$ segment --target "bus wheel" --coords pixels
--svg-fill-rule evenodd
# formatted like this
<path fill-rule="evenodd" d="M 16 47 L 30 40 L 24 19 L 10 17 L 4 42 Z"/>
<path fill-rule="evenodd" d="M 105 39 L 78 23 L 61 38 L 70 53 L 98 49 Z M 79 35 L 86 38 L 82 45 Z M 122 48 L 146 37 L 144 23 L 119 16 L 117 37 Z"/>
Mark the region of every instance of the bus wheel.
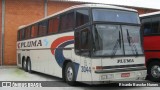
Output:
<path fill-rule="evenodd" d="M 160 62 L 151 62 L 148 67 L 148 76 L 150 80 L 156 82 L 160 82 Z"/>
<path fill-rule="evenodd" d="M 23 60 L 23 65 L 22 66 L 23 70 L 27 71 L 26 68 L 27 63 L 26 60 Z"/>
<path fill-rule="evenodd" d="M 27 63 L 27 71 L 30 73 L 32 73 L 31 67 L 31 63 L 30 58 L 28 58 Z"/>
<path fill-rule="evenodd" d="M 72 86 L 76 85 L 75 78 L 75 72 L 73 66 L 74 65 L 70 62 L 68 63 L 67 64 L 67 65 L 65 69 L 65 79 L 68 84 Z"/>

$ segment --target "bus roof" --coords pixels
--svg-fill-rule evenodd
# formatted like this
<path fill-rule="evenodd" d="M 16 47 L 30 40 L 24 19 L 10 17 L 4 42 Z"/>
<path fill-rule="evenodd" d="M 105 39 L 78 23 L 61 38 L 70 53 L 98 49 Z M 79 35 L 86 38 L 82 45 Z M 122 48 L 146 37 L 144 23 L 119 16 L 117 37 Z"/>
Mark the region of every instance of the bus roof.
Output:
<path fill-rule="evenodd" d="M 39 20 L 35 22 L 31 23 L 27 25 L 23 25 L 18 28 L 19 29 L 21 29 L 34 24 L 47 19 L 49 18 L 57 15 L 67 11 L 79 8 L 105 8 L 112 9 L 123 10 L 136 12 L 138 11 L 133 9 L 127 8 L 116 6 L 111 5 L 99 4 L 82 4 L 80 5 L 75 5 L 63 10 L 58 12 L 46 17 Z"/>
<path fill-rule="evenodd" d="M 155 12 L 149 13 L 138 15 L 141 17 L 146 17 L 156 15 L 160 14 L 160 11 Z"/>

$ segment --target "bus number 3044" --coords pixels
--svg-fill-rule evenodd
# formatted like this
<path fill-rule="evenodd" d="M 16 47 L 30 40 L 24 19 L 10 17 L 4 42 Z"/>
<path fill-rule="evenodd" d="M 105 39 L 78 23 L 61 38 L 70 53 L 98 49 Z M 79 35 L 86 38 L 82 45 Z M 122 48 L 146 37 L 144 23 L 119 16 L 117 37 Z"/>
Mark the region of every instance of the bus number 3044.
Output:
<path fill-rule="evenodd" d="M 91 67 L 85 66 L 81 66 L 81 72 L 87 72 L 91 73 Z"/>

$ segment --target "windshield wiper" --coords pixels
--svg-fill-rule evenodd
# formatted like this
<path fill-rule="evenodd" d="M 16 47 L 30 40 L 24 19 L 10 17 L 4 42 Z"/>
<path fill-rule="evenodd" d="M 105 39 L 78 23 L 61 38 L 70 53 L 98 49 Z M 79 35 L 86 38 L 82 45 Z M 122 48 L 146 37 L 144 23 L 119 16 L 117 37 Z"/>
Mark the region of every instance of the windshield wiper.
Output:
<path fill-rule="evenodd" d="M 127 39 L 130 47 L 131 47 L 133 54 L 135 50 L 135 55 L 138 56 L 138 51 L 134 42 L 132 38 L 129 33 L 128 29 L 126 29 L 127 33 Z"/>
<path fill-rule="evenodd" d="M 116 42 L 113 48 L 112 52 L 111 57 L 115 56 L 116 52 L 117 52 L 118 46 L 119 45 L 121 49 L 121 34 L 119 30 L 119 37 Z"/>

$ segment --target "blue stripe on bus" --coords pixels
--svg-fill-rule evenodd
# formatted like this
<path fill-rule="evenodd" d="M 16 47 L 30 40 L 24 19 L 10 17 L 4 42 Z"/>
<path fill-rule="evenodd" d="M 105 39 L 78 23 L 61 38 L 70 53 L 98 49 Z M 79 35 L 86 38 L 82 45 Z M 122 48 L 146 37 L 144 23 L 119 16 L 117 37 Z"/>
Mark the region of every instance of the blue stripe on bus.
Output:
<path fill-rule="evenodd" d="M 79 64 L 74 62 L 75 72 L 75 78 L 77 79 L 78 72 L 79 68 Z"/>
<path fill-rule="evenodd" d="M 56 50 L 55 51 L 55 57 L 56 61 L 61 68 L 62 68 L 63 64 L 65 60 L 65 58 L 63 54 L 63 48 L 67 46 L 67 45 L 74 44 L 74 40 L 70 40 L 70 41 L 65 42 L 58 46 Z M 77 79 L 78 72 L 79 68 L 79 64 L 74 62 L 73 62 L 75 73 L 75 78 Z"/>
<path fill-rule="evenodd" d="M 59 48 L 55 50 L 55 57 L 56 61 L 61 68 L 62 68 L 63 64 L 65 60 L 65 58 L 63 54 L 63 48 L 66 46 L 74 43 L 74 40 L 69 40 L 71 41 L 68 41 L 64 43 L 63 43 L 56 48 Z"/>

